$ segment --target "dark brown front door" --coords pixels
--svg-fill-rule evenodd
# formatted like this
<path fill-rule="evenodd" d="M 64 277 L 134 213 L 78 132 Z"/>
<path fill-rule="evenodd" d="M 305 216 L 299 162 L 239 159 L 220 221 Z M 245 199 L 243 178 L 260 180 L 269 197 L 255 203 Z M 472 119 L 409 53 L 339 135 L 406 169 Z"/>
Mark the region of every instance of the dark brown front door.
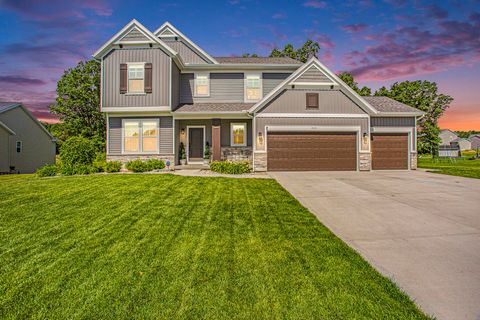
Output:
<path fill-rule="evenodd" d="M 201 161 L 203 158 L 203 144 L 204 138 L 203 134 L 204 134 L 203 128 L 189 128 L 189 141 L 188 139 L 189 144 L 188 149 L 189 147 L 188 153 L 189 151 L 189 160 L 197 161 Z"/>
<path fill-rule="evenodd" d="M 310 132 L 280 132 L 270 133 L 269 131 L 267 145 L 267 169 L 271 171 L 343 171 L 356 170 L 357 166 L 357 160 L 356 133 L 332 133 Z"/>
<path fill-rule="evenodd" d="M 408 169 L 408 134 L 390 133 L 375 134 L 372 134 L 372 169 L 375 170 L 400 169 Z"/>

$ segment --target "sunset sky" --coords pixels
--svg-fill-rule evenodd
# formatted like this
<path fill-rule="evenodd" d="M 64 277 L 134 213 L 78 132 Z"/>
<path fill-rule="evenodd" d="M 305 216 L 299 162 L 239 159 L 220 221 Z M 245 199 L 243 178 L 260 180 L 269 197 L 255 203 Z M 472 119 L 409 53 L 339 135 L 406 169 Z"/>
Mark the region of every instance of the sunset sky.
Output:
<path fill-rule="evenodd" d="M 21 101 L 42 120 L 51 119 L 47 106 L 54 101 L 57 81 L 65 69 L 75 66 L 78 61 L 90 58 L 94 51 L 134 17 L 152 31 L 168 20 L 212 56 L 240 55 L 247 52 L 268 55 L 273 48 L 289 43 L 299 46 L 308 38 L 318 41 L 321 47 L 319 59 L 335 72 L 350 71 L 360 84 L 376 89 L 398 81 L 423 79 L 437 82 L 441 92 L 452 96 L 455 100 L 440 122 L 441 127 L 456 130 L 480 129 L 480 0 L 461 1 L 347 0 L 341 2 L 308 0 L 300 1 L 266 1 L 254 0 L 198 1 L 109 1 L 94 0 L 73 1 L 44 1 L 0 0 L 0 101 Z"/>

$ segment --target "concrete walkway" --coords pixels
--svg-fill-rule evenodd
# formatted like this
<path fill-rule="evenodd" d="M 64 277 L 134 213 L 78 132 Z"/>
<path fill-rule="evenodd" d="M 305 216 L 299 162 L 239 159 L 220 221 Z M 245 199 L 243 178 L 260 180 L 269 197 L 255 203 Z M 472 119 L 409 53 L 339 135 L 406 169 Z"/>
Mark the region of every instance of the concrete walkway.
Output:
<path fill-rule="evenodd" d="M 429 173 L 421 171 L 378 171 L 374 172 L 284 172 L 269 173 L 301 202 L 315 214 L 321 222 L 356 250 L 383 274 L 393 279 L 427 313 L 442 319 L 480 319 L 480 180 Z"/>

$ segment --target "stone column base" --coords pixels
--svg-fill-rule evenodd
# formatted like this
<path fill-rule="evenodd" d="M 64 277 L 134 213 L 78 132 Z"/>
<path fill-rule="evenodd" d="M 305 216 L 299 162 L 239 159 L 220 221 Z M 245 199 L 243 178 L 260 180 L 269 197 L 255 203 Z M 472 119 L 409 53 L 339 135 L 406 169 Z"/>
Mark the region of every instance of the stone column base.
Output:
<path fill-rule="evenodd" d="M 267 171 L 267 153 L 265 152 L 254 152 L 254 171 L 260 172 L 263 171 Z"/>
<path fill-rule="evenodd" d="M 411 152 L 410 157 L 410 169 L 415 170 L 417 169 L 417 152 Z"/>
<path fill-rule="evenodd" d="M 221 150 L 221 160 L 240 161 L 247 160 L 251 162 L 252 160 L 252 147 L 222 147 Z"/>
<path fill-rule="evenodd" d="M 359 170 L 362 171 L 370 171 L 371 169 L 371 153 L 360 153 L 359 156 L 360 161 L 359 166 Z"/>
<path fill-rule="evenodd" d="M 165 161 L 170 161 L 173 165 L 174 161 L 174 155 L 172 155 L 152 154 L 154 155 L 107 155 L 106 158 L 107 161 L 118 161 L 124 164 L 132 160 L 142 160 L 155 159 L 159 159 Z"/>

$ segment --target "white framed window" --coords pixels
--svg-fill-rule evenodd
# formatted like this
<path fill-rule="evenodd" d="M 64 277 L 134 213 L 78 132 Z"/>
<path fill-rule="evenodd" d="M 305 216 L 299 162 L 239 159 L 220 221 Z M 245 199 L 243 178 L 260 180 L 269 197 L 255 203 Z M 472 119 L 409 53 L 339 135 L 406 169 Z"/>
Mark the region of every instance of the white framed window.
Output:
<path fill-rule="evenodd" d="M 231 123 L 231 145 L 232 147 L 239 146 L 246 146 L 247 144 L 247 124 L 245 123 Z"/>
<path fill-rule="evenodd" d="M 122 124 L 122 153 L 146 153 L 150 154 L 159 152 L 159 119 L 123 119 Z"/>
<path fill-rule="evenodd" d="M 195 73 L 194 78 L 194 95 L 197 97 L 206 97 L 210 96 L 210 77 L 209 73 Z"/>
<path fill-rule="evenodd" d="M 143 63 L 129 63 L 127 64 L 128 70 L 128 93 L 139 94 L 139 93 L 143 93 L 145 92 L 144 87 L 144 74 L 145 64 Z"/>
<path fill-rule="evenodd" d="M 16 141 L 16 151 L 17 153 L 21 153 L 22 151 L 22 146 L 23 148 L 22 141 Z"/>
<path fill-rule="evenodd" d="M 261 74 L 245 74 L 244 84 L 245 100 L 247 102 L 254 102 L 259 101 L 262 97 L 262 79 Z"/>

